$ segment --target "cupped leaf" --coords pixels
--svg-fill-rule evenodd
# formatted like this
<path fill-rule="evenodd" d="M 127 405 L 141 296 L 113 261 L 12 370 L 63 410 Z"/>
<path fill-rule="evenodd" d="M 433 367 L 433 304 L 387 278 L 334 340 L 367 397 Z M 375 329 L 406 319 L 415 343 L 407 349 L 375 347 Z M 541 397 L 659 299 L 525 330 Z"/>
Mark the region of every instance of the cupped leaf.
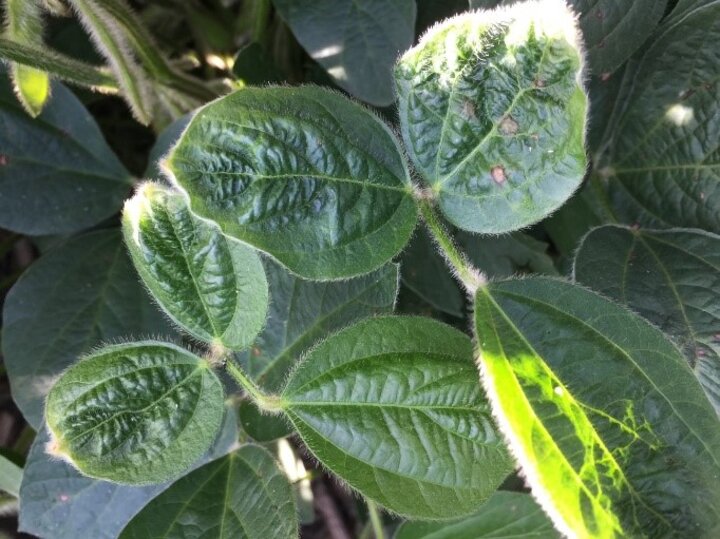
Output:
<path fill-rule="evenodd" d="M 292 539 L 299 536 L 294 494 L 287 478 L 278 468 L 272 456 L 260 446 L 247 445 L 224 457 L 205 465 L 179 480 L 147 505 L 128 525 L 120 535 L 120 539 L 163 539 L 179 537 L 190 539 L 210 537 L 218 539 Z"/>
<path fill-rule="evenodd" d="M 572 537 L 711 537 L 720 524 L 720 423 L 679 350 L 657 329 L 638 315 L 588 290 L 563 281 L 540 277 L 491 284 L 479 290 L 476 299 L 476 329 L 479 343 L 482 378 L 499 424 L 535 495 L 560 531 Z"/>
<path fill-rule="evenodd" d="M 267 252 L 294 272 L 307 278 L 326 280 L 368 273 L 389 260 L 406 244 L 416 223 L 417 215 L 408 172 L 399 147 L 390 130 L 369 112 L 336 93 L 315 87 L 244 89 L 214 102 L 199 111 L 168 158 L 167 164 L 177 183 L 189 194 L 192 210 L 201 216 L 216 221 L 226 233 Z"/>
<path fill-rule="evenodd" d="M 101 342 L 142 335 L 170 335 L 171 331 L 164 317 L 152 303 L 139 282 L 125 249 L 119 229 L 111 229 L 83 234 L 63 242 L 45 254 L 24 273 L 6 296 L 3 311 L 2 350 L 14 400 L 31 426 L 37 430 L 42 424 L 43 402 L 55 379 L 79 357 Z"/>
<path fill-rule="evenodd" d="M 392 67 L 398 55 L 412 44 L 416 14 L 416 6 L 414 0 L 396 0 L 389 2 L 382 0 L 365 0 L 358 2 L 351 0 L 272 0 L 275 6 L 300 43 L 314 60 L 320 63 L 339 86 L 366 102 L 381 106 L 391 105 L 394 100 L 392 85 Z"/>
<path fill-rule="evenodd" d="M 30 119 L 18 104 L 8 80 L 0 71 L 0 226 L 20 233 L 36 235 L 69 233 L 91 226 L 109 217 L 118 211 L 132 184 L 131 177 L 104 141 L 101 132 L 84 106 L 66 89 L 59 83 L 53 83 L 52 98 L 38 118 Z"/>
<path fill-rule="evenodd" d="M 399 267 L 395 264 L 388 264 L 369 274 L 345 281 L 333 282 L 316 282 L 304 280 L 291 274 L 276 264 L 269 262 L 265 264 L 271 294 L 271 301 L 265 328 L 256 340 L 252 348 L 239 354 L 238 358 L 251 377 L 267 391 L 279 391 L 284 386 L 288 374 L 303 354 L 327 335 L 363 318 L 392 311 L 397 296 Z"/>
<path fill-rule="evenodd" d="M 237 350 L 243 349 L 253 341 L 264 325 L 268 303 L 268 287 L 262 262 L 255 250 L 225 236 L 215 224 L 199 219 L 190 212 L 185 197 L 180 193 L 155 183 L 145 183 L 126 204 L 123 214 L 123 230 L 126 243 L 136 268 L 152 295 L 175 322 L 199 340 Z"/>
<path fill-rule="evenodd" d="M 574 276 L 577 281 L 627 305 L 648 319 L 674 338 L 680 347 L 716 410 L 720 415 L 720 236 L 699 230 L 679 229 L 660 231 L 627 228 L 619 226 L 604 226 L 593 230 L 584 239 L 575 257 Z"/>
<path fill-rule="evenodd" d="M 412 161 L 439 201 L 440 209 L 454 225 L 473 232 L 498 233 L 519 229 L 540 220 L 559 207 L 580 184 L 585 172 L 586 160 L 584 146 L 587 99 L 582 86 L 582 58 L 575 19 L 562 0 L 530 1 L 490 12 L 472 12 L 455 17 L 431 29 L 415 47 L 402 56 L 395 70 L 402 133 Z"/>
<path fill-rule="evenodd" d="M 596 167 L 608 185 L 610 199 L 619 219 L 628 224 L 638 223 L 655 227 L 696 227 L 720 233 L 720 151 L 720 134 L 716 120 L 720 112 L 720 86 L 716 82 L 720 74 L 720 60 L 714 46 L 706 46 L 720 39 L 720 5 L 716 2 L 700 2 L 681 17 L 672 17 L 659 27 L 646 51 L 636 56 L 637 68 L 625 72 L 627 91 L 622 94 L 615 107 L 618 118 L 613 130 L 606 137 L 607 151 Z"/>
<path fill-rule="evenodd" d="M 46 407 L 46 420 L 52 436 L 48 451 L 72 464 L 85 475 L 125 484 L 142 484 L 163 482 L 179 475 L 192 465 L 210 447 L 218 432 L 223 416 L 223 387 L 207 362 L 174 345 L 149 341 L 136 343 L 108 346 L 86 357 L 63 373 L 48 395 Z"/>
<path fill-rule="evenodd" d="M 466 336 L 450 327 L 430 319 L 381 317 L 363 321 L 334 335 L 318 345 L 291 375 L 282 395 L 285 411 L 310 451 L 328 468 L 364 495 L 399 514 L 414 518 L 451 518 L 470 513 L 486 500 L 511 470 L 508 457 L 490 416 L 489 406 L 483 397 L 472 360 L 472 344 Z"/>
<path fill-rule="evenodd" d="M 547 253 L 548 245 L 521 232 L 495 237 L 483 237 L 459 231 L 453 236 L 457 243 L 473 264 L 487 276 L 491 278 L 503 278 L 530 271 L 552 275 L 557 273 L 552 260 Z M 424 228 L 417 231 L 407 249 L 403 252 L 402 263 L 403 272 L 402 279 L 405 285 L 436 309 L 458 317 L 464 317 L 467 311 L 463 292 L 456 281 L 448 270 L 446 263 Z"/>
<path fill-rule="evenodd" d="M 167 488 L 168 484 L 144 486 L 128 486 L 83 476 L 71 465 L 45 453 L 50 436 L 44 427 L 34 441 L 27 458 L 20 493 L 20 503 L 22 507 L 19 517 L 19 530 L 36 536 L 57 539 L 76 539 L 81 536 L 96 539 L 115 539 L 136 513 L 158 494 Z M 220 434 L 214 444 L 198 463 L 200 465 L 224 455 L 236 444 L 238 435 L 236 415 L 232 406 L 226 406 L 226 412 Z"/>
<path fill-rule="evenodd" d="M 512 492 L 498 491 L 485 502 L 477 513 L 461 520 L 446 522 L 404 522 L 396 532 L 393 539 L 483 539 L 487 538 L 547 539 L 559 538 L 559 534 L 554 529 L 552 523 L 530 495 Z"/>

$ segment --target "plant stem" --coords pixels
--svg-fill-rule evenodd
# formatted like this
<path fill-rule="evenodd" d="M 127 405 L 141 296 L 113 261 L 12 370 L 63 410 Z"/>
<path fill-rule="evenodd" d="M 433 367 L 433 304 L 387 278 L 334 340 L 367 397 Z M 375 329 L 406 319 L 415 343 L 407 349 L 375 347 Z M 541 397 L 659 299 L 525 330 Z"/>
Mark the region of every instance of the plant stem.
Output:
<path fill-rule="evenodd" d="M 243 369 L 231 358 L 228 358 L 226 362 L 226 369 L 228 373 L 246 392 L 260 409 L 270 413 L 276 414 L 280 412 L 284 409 L 285 405 L 282 399 L 276 395 L 271 395 L 263 392 L 255 382 L 247 376 Z"/>
<path fill-rule="evenodd" d="M 369 514 L 370 519 L 375 537 L 375 539 L 385 539 L 384 529 L 377 506 L 372 500 L 366 499 L 366 502 Z"/>
<path fill-rule="evenodd" d="M 470 294 L 474 294 L 478 289 L 486 284 L 487 280 L 484 274 L 471 265 L 467 258 L 457 247 L 451 236 L 441 221 L 431 202 L 425 198 L 420 198 L 418 202 L 423 219 L 430 234 L 456 277 Z"/>

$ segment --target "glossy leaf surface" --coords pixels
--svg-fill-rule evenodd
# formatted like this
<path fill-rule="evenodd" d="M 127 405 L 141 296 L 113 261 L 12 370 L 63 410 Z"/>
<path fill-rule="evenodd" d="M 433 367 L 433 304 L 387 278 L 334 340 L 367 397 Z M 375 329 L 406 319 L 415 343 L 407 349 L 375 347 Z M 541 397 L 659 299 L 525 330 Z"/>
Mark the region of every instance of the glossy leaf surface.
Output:
<path fill-rule="evenodd" d="M 71 465 L 47 454 L 46 449 L 49 439 L 47 429 L 43 428 L 38 434 L 28 454 L 20 495 L 21 510 L 19 530 L 40 537 L 51 537 L 55 539 L 73 539 L 88 537 L 95 539 L 116 539 L 131 518 L 155 496 L 169 485 L 128 486 L 83 476 Z M 220 434 L 210 450 L 203 456 L 198 465 L 226 454 L 237 441 L 238 433 L 235 415 L 231 407 L 227 407 Z"/>
<path fill-rule="evenodd" d="M 389 129 L 365 109 L 336 93 L 314 87 L 242 89 L 199 110 L 168 159 L 168 166 L 180 186 L 189 194 L 193 211 L 218 223 L 224 232 L 267 252 L 295 273 L 308 278 L 323 280 L 363 274 L 377 268 L 394 256 L 407 242 L 418 218 L 409 177 L 398 145 Z"/>
<path fill-rule="evenodd" d="M 265 327 L 250 350 L 238 354 L 239 360 L 250 375 L 265 389 L 272 392 L 282 389 L 289 373 L 303 354 L 318 342 L 330 334 L 363 318 L 392 311 L 397 293 L 398 283 L 398 265 L 389 264 L 369 274 L 341 282 L 316 282 L 304 280 L 294 276 L 276 264 L 269 262 L 265 264 L 271 293 L 271 303 Z"/>
<path fill-rule="evenodd" d="M 548 245 L 520 232 L 496 237 L 483 237 L 458 231 L 454 236 L 457 243 L 474 266 L 491 278 L 502 278 L 531 271 L 546 274 L 557 274 L 552 260 L 547 253 Z M 423 227 L 416 232 L 408 248 L 403 252 L 402 265 L 404 272 L 402 276 L 404 284 L 435 308 L 458 317 L 463 317 L 467 311 L 463 292 L 449 271 L 444 260 Z"/>
<path fill-rule="evenodd" d="M 205 361 L 178 347 L 167 343 L 145 342 L 108 346 L 86 357 L 63 373 L 48 395 L 46 410 L 46 419 L 52 435 L 48 451 L 68 461 L 86 475 L 126 484 L 142 484 L 162 482 L 178 476 L 193 464 L 210 446 L 218 433 L 224 410 L 222 385 Z"/>
<path fill-rule="evenodd" d="M 139 281 L 128 256 L 119 229 L 110 229 L 83 234 L 63 242 L 46 253 L 24 273 L 7 295 L 3 310 L 2 349 L 14 400 L 31 426 L 38 430 L 42 424 L 44 399 L 57 377 L 78 358 L 103 342 L 144 335 L 169 335 L 171 331 L 164 317 L 152 303 Z"/>
<path fill-rule="evenodd" d="M 292 539 L 298 536 L 298 529 L 294 496 L 292 489 L 286 477 L 278 468 L 272 456 L 259 446 L 247 445 L 224 457 L 205 465 L 179 480 L 147 505 L 128 525 L 120 535 L 120 539 L 163 539 L 179 537 L 190 539 L 211 537 L 218 539 Z"/>
<path fill-rule="evenodd" d="M 199 340 L 238 350 L 247 347 L 263 327 L 267 313 L 268 289 L 262 262 L 255 250 L 224 235 L 216 225 L 198 218 L 191 213 L 183 194 L 153 183 L 145 183 L 126 204 L 123 214 L 123 228 L 125 241 L 137 270 L 152 295 L 175 322 Z"/>
<path fill-rule="evenodd" d="M 274 5 L 292 30 L 298 40 L 313 59 L 320 63 L 339 86 L 364 101 L 381 106 L 390 105 L 394 100 L 392 85 L 392 67 L 398 55 L 412 44 L 416 14 L 416 6 L 414 0 L 395 0 L 391 2 L 380 0 L 364 0 L 360 2 L 352 0 L 273 0 Z"/>
<path fill-rule="evenodd" d="M 618 118 L 614 129 L 607 137 L 608 151 L 597 167 L 608 184 L 610 199 L 619 219 L 628 224 L 638 223 L 655 227 L 697 227 L 720 234 L 720 181 L 717 174 L 720 169 L 720 134 L 716 120 L 720 111 L 720 85 L 715 83 L 720 73 L 720 60 L 714 47 L 705 46 L 720 39 L 720 4 L 708 1 L 688 10 L 684 16 L 671 18 L 661 25 L 644 54 L 638 55 L 636 68 L 625 72 L 627 91 L 616 104 L 614 113 Z"/>
<path fill-rule="evenodd" d="M 582 61 L 574 18 L 562 0 L 524 3 L 496 11 L 467 13 L 448 20 L 430 30 L 416 46 L 402 56 L 395 71 L 402 133 L 413 163 L 438 200 L 440 209 L 454 225 L 473 232 L 498 233 L 519 229 L 540 220 L 559 207 L 581 183 L 586 167 L 584 136 L 587 99 L 581 84 Z"/>
<path fill-rule="evenodd" d="M 118 211 L 132 184 L 131 177 L 104 141 L 98 126 L 80 101 L 59 83 L 53 83 L 52 98 L 39 116 L 34 119 L 30 118 L 18 103 L 8 79 L 0 71 L 0 227 L 30 235 L 70 233 L 91 226 L 109 217 Z"/>
<path fill-rule="evenodd" d="M 604 226 L 594 230 L 585 237 L 575 257 L 574 276 L 577 281 L 629 306 L 676 340 L 716 410 L 720 413 L 720 236 L 702 231 L 689 229 L 674 229 L 665 231 L 639 230 L 616 226 Z"/>
<path fill-rule="evenodd" d="M 552 523 L 530 495 L 512 492 L 498 491 L 489 498 L 474 515 L 461 520 L 446 522 L 404 522 L 396 532 L 393 539 L 482 539 L 489 538 L 545 539 L 560 538 L 559 534 L 554 529 Z"/>
<path fill-rule="evenodd" d="M 646 536 L 710 537 L 720 524 L 720 431 L 717 417 L 679 350 L 657 329 L 642 318 L 596 294 L 571 283 L 541 277 L 490 284 L 476 294 L 476 320 L 482 378 L 500 426 L 533 491 L 560 530 L 569 535 L 595 538 Z"/>
<path fill-rule="evenodd" d="M 292 374 L 282 395 L 287 415 L 312 453 L 328 468 L 364 495 L 399 514 L 415 518 L 451 518 L 470 513 L 486 500 L 511 470 L 506 452 L 489 414 L 489 406 L 483 397 L 472 358 L 472 344 L 464 334 L 429 318 L 381 318 L 363 321 L 325 340 L 312 350 Z"/>

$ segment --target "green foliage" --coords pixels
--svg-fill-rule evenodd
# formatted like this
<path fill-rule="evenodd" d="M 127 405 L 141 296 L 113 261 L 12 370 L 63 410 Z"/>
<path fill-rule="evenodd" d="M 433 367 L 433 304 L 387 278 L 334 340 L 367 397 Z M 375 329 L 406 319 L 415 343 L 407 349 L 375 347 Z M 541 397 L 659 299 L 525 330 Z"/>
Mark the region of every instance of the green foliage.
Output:
<path fill-rule="evenodd" d="M 579 40 L 572 16 L 562 2 L 550 0 L 492 12 L 478 12 L 455 17 L 434 28 L 424 36 L 420 43 L 402 56 L 395 71 L 402 133 L 412 161 L 437 199 L 442 212 L 456 226 L 473 232 L 498 233 L 520 229 L 545 217 L 560 206 L 580 184 L 586 167 L 584 136 L 587 98 L 581 84 L 582 62 Z"/>
<path fill-rule="evenodd" d="M 716 480 L 720 473 L 720 434 L 717 417 L 679 350 L 657 329 L 638 316 L 588 290 L 563 281 L 539 277 L 491 284 L 477 293 L 475 319 L 483 381 L 501 429 L 534 492 L 561 532 L 589 537 L 648 536 L 659 537 L 674 533 L 697 537 L 706 536 L 720 524 L 720 493 Z"/>
<path fill-rule="evenodd" d="M 170 344 L 147 341 L 106 347 L 89 355 L 66 371 L 48 394 L 45 415 L 52 436 L 47 450 L 74 465 L 84 474 L 126 484 L 143 484 L 163 481 L 176 477 L 191 465 L 210 447 L 218 432 L 223 416 L 223 391 L 219 380 L 206 362 L 184 350 Z"/>
<path fill-rule="evenodd" d="M 278 468 L 270 454 L 259 446 L 247 445 L 230 454 L 203 466 L 178 481 L 147 505 L 128 525 L 120 535 L 120 539 L 158 539 L 172 537 L 196 538 L 209 537 L 220 539 L 241 539 L 264 538 L 291 539 L 297 536 L 297 520 L 295 516 L 295 502 L 290 484 Z M 266 517 L 258 520 L 258 514 Z"/>
<path fill-rule="evenodd" d="M 0 227 L 0 251 L 3 364 L 16 405 L 38 434 L 31 446 L 27 433 L 0 457 L 0 510 L 19 510 L 20 529 L 43 538 L 297 537 L 316 513 L 315 531 L 337 526 L 321 474 L 331 475 L 361 496 L 358 511 L 341 511 L 361 537 L 395 531 L 396 538 L 558 537 L 717 537 L 720 533 L 720 265 L 718 156 L 718 2 L 710 0 L 533 0 L 512 5 L 502 0 L 304 1 L 133 2 L 122 0 L 3 0 L 5 22 L 0 55 L 9 64 L 0 81 Z M 123 98 L 81 91 L 77 98 L 53 78 Z M 365 102 L 383 108 L 368 109 L 336 91 L 338 87 Z M 277 451 L 280 464 L 253 440 Z M 136 175 L 151 179 L 134 191 Z M 173 334 L 168 318 L 186 335 Z"/>
<path fill-rule="evenodd" d="M 292 271 L 303 277 L 319 280 L 343 278 L 369 272 L 391 259 L 407 242 L 417 220 L 409 175 L 399 147 L 389 129 L 369 112 L 338 94 L 314 87 L 246 89 L 217 100 L 197 113 L 168 157 L 167 165 L 175 181 L 189 196 L 192 210 L 200 216 L 217 221 L 224 232 L 267 252 Z"/>
<path fill-rule="evenodd" d="M 470 340 L 458 331 L 430 319 L 389 317 L 367 320 L 338 333 L 314 348 L 290 377 L 282 393 L 283 408 L 309 449 L 322 463 L 370 499 L 399 514 L 422 519 L 450 518 L 472 512 L 492 493 L 511 470 L 504 447 L 490 417 L 490 410 L 477 382 Z"/>

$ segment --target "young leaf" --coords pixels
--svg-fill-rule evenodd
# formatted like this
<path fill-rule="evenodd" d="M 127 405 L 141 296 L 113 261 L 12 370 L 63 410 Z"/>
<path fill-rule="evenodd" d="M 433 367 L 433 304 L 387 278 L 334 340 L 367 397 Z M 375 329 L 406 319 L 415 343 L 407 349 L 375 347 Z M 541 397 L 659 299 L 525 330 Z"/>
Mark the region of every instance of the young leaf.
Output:
<path fill-rule="evenodd" d="M 223 387 L 207 362 L 176 346 L 166 343 L 146 341 L 137 343 L 108 346 L 86 357 L 63 373 L 48 395 L 46 406 L 46 420 L 52 436 L 47 448 L 50 453 L 66 460 L 86 475 L 125 484 L 159 483 L 178 476 L 188 468 L 210 447 L 218 432 L 223 416 Z"/>
<path fill-rule="evenodd" d="M 20 493 L 20 503 L 22 507 L 19 517 L 19 530 L 40 537 L 51 537 L 55 539 L 74 539 L 87 537 L 94 539 L 115 539 L 136 513 L 158 494 L 167 488 L 168 484 L 144 486 L 128 486 L 90 478 L 82 475 L 69 464 L 45 453 L 50 436 L 44 427 L 39 432 L 30 449 L 26 463 Z M 224 455 L 237 443 L 238 431 L 233 407 L 227 406 L 220 434 L 211 448 L 197 464 L 200 465 Z"/>
<path fill-rule="evenodd" d="M 96 0 L 69 0 L 71 5 L 96 45 L 108 62 L 115 76 L 133 115 L 138 121 L 146 125 L 150 123 L 152 116 L 152 105 L 150 91 L 150 84 L 145 73 L 138 64 L 132 52 L 132 48 L 127 35 L 123 29 L 107 10 L 106 6 Z"/>
<path fill-rule="evenodd" d="M 405 522 L 397 530 L 393 539 L 488 539 L 493 538 L 552 539 L 559 538 L 559 534 L 553 529 L 552 523 L 529 495 L 512 492 L 498 491 L 485 502 L 477 513 L 461 520 L 446 522 Z"/>
<path fill-rule="evenodd" d="M 625 72 L 630 91 L 616 106 L 619 119 L 614 130 L 607 135 L 608 153 L 596 167 L 608 184 L 610 199 L 619 218 L 629 224 L 639 223 L 655 227 L 696 227 L 720 233 L 720 182 L 717 177 L 720 166 L 720 131 L 714 128 L 714 120 L 720 113 L 720 86 L 714 83 L 720 74 L 720 60 L 714 47 L 705 46 L 720 39 L 720 3 L 709 2 L 687 12 L 682 18 L 673 17 L 660 26 L 647 50 L 637 56 L 637 68 Z M 689 62 L 688 51 L 693 51 Z"/>
<path fill-rule="evenodd" d="M 8 80 L 0 73 L 0 227 L 30 235 L 63 234 L 87 228 L 109 217 L 118 211 L 132 184 L 132 178 L 106 144 L 100 131 L 92 117 L 74 95 L 58 83 L 53 83 L 53 97 L 37 119 L 30 119 L 18 104 Z"/>
<path fill-rule="evenodd" d="M 454 225 L 473 232 L 498 233 L 519 229 L 540 220 L 559 207 L 580 184 L 586 169 L 584 138 L 587 98 L 582 87 L 582 58 L 575 19 L 562 0 L 528 1 L 495 11 L 467 13 L 448 20 L 430 30 L 415 47 L 403 55 L 395 70 L 402 133 L 412 161 L 437 198 L 441 210 Z"/>
<path fill-rule="evenodd" d="M 298 537 L 298 526 L 293 492 L 287 478 L 278 468 L 272 456 L 260 446 L 247 445 L 234 452 L 202 467 L 182 478 L 148 504 L 128 525 L 120 535 L 119 539 L 163 539 L 171 537 L 190 539 L 209 537 L 220 539 L 255 538 L 292 539 Z"/>
<path fill-rule="evenodd" d="M 318 460 L 364 495 L 396 513 L 413 518 L 451 518 L 471 513 L 483 503 L 511 470 L 506 452 L 489 414 L 489 407 L 482 394 L 472 360 L 472 344 L 466 336 L 448 326 L 427 318 L 398 318 L 386 317 L 366 320 L 340 332 L 319 344 L 291 375 L 282 395 L 285 411 L 305 443 Z"/>
<path fill-rule="evenodd" d="M 392 68 L 397 56 L 412 44 L 416 14 L 416 6 L 414 0 L 395 0 L 391 2 L 380 0 L 365 0 L 358 2 L 351 0 L 272 0 L 276 8 L 310 56 L 322 65 L 339 86 L 366 102 L 380 106 L 391 105 L 394 100 L 392 85 Z"/>
<path fill-rule="evenodd" d="M 496 237 L 482 237 L 460 231 L 453 235 L 459 246 L 466 254 L 469 260 L 489 278 L 502 278 L 529 271 L 551 275 L 558 274 L 552 260 L 547 253 L 548 245 L 520 232 Z M 404 284 L 435 308 L 458 317 L 463 317 L 467 311 L 465 306 L 464 295 L 453 276 L 448 272 L 446 263 L 425 230 L 421 229 L 417 231 L 408 248 L 403 252 L 402 265 L 405 271 L 402 276 Z"/>
<path fill-rule="evenodd" d="M 588 290 L 563 281 L 540 277 L 491 284 L 479 290 L 476 299 L 476 329 L 479 343 L 482 378 L 500 426 L 535 495 L 561 532 L 573 537 L 705 537 L 720 524 L 720 423 L 679 350 L 657 329 L 642 318 Z"/>
<path fill-rule="evenodd" d="M 215 101 L 198 112 L 169 156 L 167 164 L 177 183 L 189 194 L 192 210 L 201 216 L 216 221 L 226 233 L 267 252 L 298 275 L 317 280 L 335 279 L 368 273 L 388 261 L 405 245 L 416 223 L 417 213 L 408 172 L 399 147 L 390 130 L 369 112 L 336 93 L 315 87 L 285 88 L 247 88 Z"/>
<path fill-rule="evenodd" d="M 388 264 L 372 273 L 341 282 L 319 282 L 307 281 L 294 276 L 278 265 L 268 261 L 266 267 L 271 293 L 270 309 L 264 330 L 256 340 L 252 348 L 237 355 L 244 368 L 257 383 L 268 391 L 279 391 L 285 384 L 288 374 L 298 361 L 301 355 L 329 334 L 365 317 L 392 311 L 397 294 L 398 284 L 398 265 Z M 291 430 L 284 418 L 276 416 L 262 415 L 252 403 L 240 407 L 239 414 L 245 430 L 257 441 L 265 441 L 289 434 Z"/>
<path fill-rule="evenodd" d="M 66 241 L 45 254 L 22 275 L 7 295 L 3 311 L 2 350 L 14 400 L 31 426 L 38 431 L 42 423 L 43 402 L 52 384 L 62 371 L 97 344 L 133 335 L 167 334 L 171 331 L 162 315 L 151 302 L 139 282 L 125 249 L 119 229 L 110 229 L 83 234 Z"/>
<path fill-rule="evenodd" d="M 6 22 L 4 35 L 8 38 L 20 44 L 41 48 L 42 42 L 43 24 L 39 2 L 32 0 L 7 0 L 5 4 Z M 50 79 L 47 73 L 41 70 L 25 65 L 18 64 L 13 62 L 10 67 L 11 74 L 17 95 L 25 110 L 33 117 L 37 117 L 45 105 L 50 95 Z"/>
<path fill-rule="evenodd" d="M 184 195 L 157 184 L 146 182 L 126 204 L 123 214 L 123 229 L 125 241 L 136 268 L 152 295 L 175 322 L 199 340 L 220 345 L 226 348 L 240 350 L 249 345 L 264 326 L 268 303 L 268 287 L 261 261 L 255 250 L 223 235 L 217 226 L 194 216 L 189 210 Z"/>
<path fill-rule="evenodd" d="M 717 412 L 720 414 L 720 236 L 698 230 L 678 229 L 664 231 L 638 230 L 617 226 L 604 226 L 594 230 L 585 237 L 575 257 L 574 276 L 577 281 L 627 305 L 675 338 Z"/>

